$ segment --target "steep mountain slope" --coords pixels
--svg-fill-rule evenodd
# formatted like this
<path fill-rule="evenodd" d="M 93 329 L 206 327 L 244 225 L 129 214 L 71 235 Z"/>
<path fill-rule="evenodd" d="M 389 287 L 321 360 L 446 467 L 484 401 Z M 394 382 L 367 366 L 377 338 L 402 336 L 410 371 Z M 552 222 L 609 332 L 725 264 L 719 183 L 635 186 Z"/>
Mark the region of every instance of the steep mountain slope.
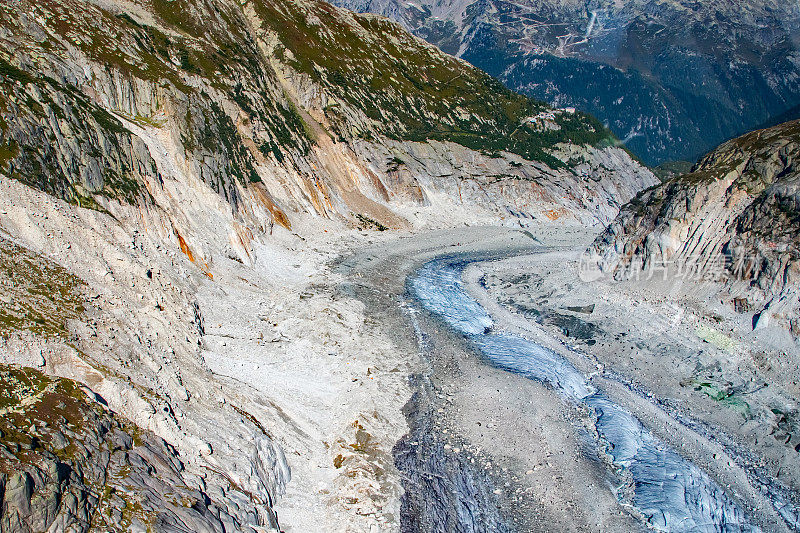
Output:
<path fill-rule="evenodd" d="M 243 195 L 267 189 L 288 208 L 314 210 L 323 214 L 361 212 L 394 226 L 399 223 L 375 204 L 398 192 L 377 181 L 373 170 L 362 170 L 364 191 L 355 192 L 353 178 L 324 163 L 308 163 L 337 151 L 338 166 L 359 165 L 357 153 L 373 139 L 454 141 L 489 155 L 506 150 L 558 170 L 567 166 L 547 149 L 561 142 L 594 144 L 614 142 L 600 124 L 585 115 L 557 114 L 554 128 L 539 131 L 524 121 L 546 109 L 543 105 L 511 93 L 483 73 L 436 52 L 385 20 L 351 15 L 322 3 L 306 4 L 254 2 L 241 9 L 204 2 L 155 1 L 148 11 L 87 3 L 15 3 L 2 7 L 7 55 L 3 60 L 3 167 L 7 174 L 62 198 L 90 200 L 95 193 L 122 199 L 148 198 L 142 183 L 158 178 L 155 165 L 135 127 L 165 133 L 189 157 L 190 170 L 237 208 Z M 283 184 L 270 183 L 266 175 L 278 168 L 296 175 L 295 189 L 289 194 Z M 385 174 L 399 165 L 388 155 L 376 170 Z M 545 176 L 549 171 L 541 166 L 532 171 Z M 71 135 L 57 131 L 68 123 Z"/>
<path fill-rule="evenodd" d="M 174 529 L 187 526 L 196 531 L 221 531 L 230 517 L 220 514 L 202 491 L 188 488 L 181 463 L 174 449 L 163 441 L 110 413 L 92 393 L 79 384 L 68 380 L 48 378 L 37 370 L 13 368 L 2 365 L 0 370 L 3 404 L 2 432 L 0 436 L 0 481 L 5 503 L 1 522 L 3 531 L 44 531 L 48 526 L 57 531 L 74 530 L 76 523 L 90 524 L 93 529 L 107 531 L 144 530 L 148 525 L 157 529 Z"/>
<path fill-rule="evenodd" d="M 610 220 L 633 194 L 657 180 L 629 155 L 597 121 L 583 114 L 561 113 L 505 89 L 486 74 L 405 33 L 397 24 L 372 16 L 359 16 L 317 1 L 140 0 L 23 1 L 0 4 L 0 142 L 0 361 L 83 383 L 113 414 L 146 431 L 155 452 L 141 463 L 123 435 L 115 442 L 125 449 L 108 461 L 95 442 L 106 429 L 74 434 L 92 454 L 64 458 L 11 435 L 8 464 L 37 466 L 31 478 L 7 477 L 2 504 L 31 529 L 61 524 L 79 532 L 91 529 L 100 512 L 111 511 L 102 528 L 124 529 L 130 516 L 116 513 L 124 503 L 93 490 L 94 476 L 117 476 L 122 493 L 145 485 L 139 521 L 158 531 L 375 530 L 396 527 L 400 489 L 390 450 L 406 429 L 401 409 L 409 394 L 405 377 L 412 370 L 377 332 L 358 301 L 339 289 L 329 261 L 353 244 L 379 237 L 377 230 L 483 223 L 526 225 L 536 220 L 595 223 Z M 83 476 L 59 477 L 61 463 L 85 467 Z M 277 502 L 288 489 L 284 518 L 278 526 Z M 25 390 L 19 402 L 30 406 L 37 391 Z M 136 469 L 117 471 L 117 461 L 136 463 Z M 56 506 L 40 513 L 33 500 Z M 167 506 L 160 497 L 174 483 Z M 48 444 L 51 432 L 36 430 Z M 92 402 L 79 410 L 98 412 Z"/>
<path fill-rule="evenodd" d="M 750 0 L 746 2 L 667 0 L 596 1 L 592 0 L 461 1 L 455 2 L 376 0 L 335 0 L 336 5 L 386 15 L 432 43 L 498 77 L 511 88 L 560 106 L 574 106 L 595 114 L 650 164 L 695 157 L 723 141 L 753 128 L 800 102 L 798 87 L 800 10 L 796 3 L 771 0 Z"/>
<path fill-rule="evenodd" d="M 752 316 L 752 327 L 757 328 L 777 325 L 791 332 L 795 339 L 800 335 L 800 180 L 800 121 L 793 121 L 769 129 L 756 131 L 724 144 L 706 156 L 687 174 L 645 191 L 624 207 L 617 218 L 595 242 L 592 250 L 601 257 L 599 264 L 604 272 L 624 277 L 626 271 L 671 268 L 697 272 L 705 279 L 725 282 L 728 300 L 740 311 Z"/>

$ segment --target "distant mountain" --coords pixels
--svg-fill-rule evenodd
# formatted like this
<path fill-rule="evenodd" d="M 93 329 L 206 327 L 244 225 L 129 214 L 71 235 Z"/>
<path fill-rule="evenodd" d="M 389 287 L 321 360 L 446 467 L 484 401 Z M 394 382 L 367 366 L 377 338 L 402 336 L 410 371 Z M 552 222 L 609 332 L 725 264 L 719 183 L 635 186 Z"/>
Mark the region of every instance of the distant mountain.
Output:
<path fill-rule="evenodd" d="M 800 104 L 788 110 L 760 125 L 757 129 L 764 129 L 772 127 L 787 122 L 800 119 Z"/>
<path fill-rule="evenodd" d="M 573 106 L 596 115 L 648 163 L 655 164 L 670 160 L 692 160 L 725 140 L 750 130 L 800 104 L 800 6 L 795 2 L 772 0 L 727 1 L 719 0 L 456 0 L 448 3 L 435 0 L 334 0 L 335 4 L 357 10 L 382 14 L 398 21 L 420 37 L 496 76 L 511 88 L 559 106 Z"/>

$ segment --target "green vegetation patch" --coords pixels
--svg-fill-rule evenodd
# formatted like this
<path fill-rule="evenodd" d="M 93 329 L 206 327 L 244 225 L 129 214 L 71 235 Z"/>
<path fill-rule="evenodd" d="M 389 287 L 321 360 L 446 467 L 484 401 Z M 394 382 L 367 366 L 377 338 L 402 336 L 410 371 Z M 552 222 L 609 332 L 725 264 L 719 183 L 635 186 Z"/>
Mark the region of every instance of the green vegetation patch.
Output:
<path fill-rule="evenodd" d="M 388 227 L 377 221 L 373 219 L 362 214 L 356 214 L 355 216 L 359 223 L 359 229 L 373 229 L 379 231 L 385 231 L 389 229 Z"/>
<path fill-rule="evenodd" d="M 596 145 L 614 141 L 613 135 L 596 119 L 581 113 L 561 113 L 554 120 L 561 128 L 556 131 L 538 131 L 525 125 L 526 119 L 548 109 L 547 105 L 510 91 L 494 78 L 454 58 L 440 53 L 409 35 L 398 25 L 380 17 L 345 13 L 323 2 L 313 2 L 307 11 L 283 0 L 272 1 L 260 0 L 253 3 L 264 24 L 277 34 L 284 48 L 276 51 L 278 58 L 318 82 L 337 99 L 361 111 L 373 121 L 373 127 L 390 138 L 418 141 L 430 139 L 455 142 L 487 153 L 510 152 L 557 167 L 565 165 L 547 152 L 559 142 Z M 348 120 L 336 105 L 327 109 L 338 136 L 350 137 Z"/>
<path fill-rule="evenodd" d="M 33 369 L 4 365 L 0 366 L 0 428 L 3 441 L 21 445 L 34 452 L 38 446 L 49 449 L 61 458 L 70 459 L 75 450 L 72 446 L 44 441 L 25 430 L 33 425 L 46 425 L 56 428 L 79 430 L 86 421 L 86 398 L 79 385 L 71 380 L 51 378 Z M 15 473 L 16 464 L 9 464 L 8 457 L 0 454 L 0 472 L 11 474 Z M 18 453 L 16 458 L 24 464 L 36 464 L 36 454 Z"/>
<path fill-rule="evenodd" d="M 113 464 L 105 465 L 97 455 L 120 453 L 119 444 L 129 438 L 127 446 L 141 446 L 143 433 L 133 425 L 118 418 L 88 397 L 83 386 L 71 380 L 51 377 L 33 369 L 0 364 L 0 469 L 0 473 L 10 476 L 37 474 L 40 480 L 34 488 L 32 501 L 44 505 L 58 501 L 51 491 L 62 490 L 61 497 L 76 496 L 73 501 L 91 494 L 85 501 L 90 531 L 128 531 L 134 519 L 149 526 L 157 519 L 158 509 L 143 509 L 137 490 L 126 487 L 132 468 L 129 464 L 114 468 Z"/>
<path fill-rule="evenodd" d="M 674 177 L 689 173 L 693 165 L 690 161 L 670 161 L 661 164 L 651 170 L 662 182 L 664 182 Z"/>
<path fill-rule="evenodd" d="M 705 325 L 701 325 L 696 328 L 696 335 L 701 339 L 724 351 L 734 351 L 739 345 L 735 340 L 711 327 Z"/>
<path fill-rule="evenodd" d="M 693 380 L 694 390 L 701 392 L 713 400 L 733 409 L 741 414 L 745 417 L 749 417 L 750 413 L 750 406 L 733 388 L 705 381 L 699 381 Z"/>
<path fill-rule="evenodd" d="M 63 84 L 47 76 L 37 76 L 23 72 L 0 56 L 0 70 L 11 75 L 0 78 L 0 92 L 6 100 L 0 111 L 3 115 L 0 131 L 0 171 L 28 185 L 81 206 L 101 210 L 92 195 L 98 194 L 132 203 L 148 194 L 134 173 L 134 168 L 142 166 L 130 159 L 135 152 L 129 148 L 134 141 L 133 136 L 114 115 L 89 100 L 86 95 L 74 87 Z M 72 134 L 68 140 L 52 131 L 52 116 L 69 124 Z M 84 180 L 84 173 L 89 165 L 99 170 L 102 180 Z M 76 150 L 64 143 L 79 145 Z"/>
<path fill-rule="evenodd" d="M 17 143 L 13 139 L 9 139 L 9 140 L 1 144 L 0 145 L 0 168 L 5 167 L 8 162 L 9 161 L 15 158 L 19 155 L 19 147 Z"/>
<path fill-rule="evenodd" d="M 18 331 L 29 331 L 39 335 L 63 337 L 67 335 L 67 320 L 78 319 L 85 311 L 83 298 L 78 294 L 84 283 L 60 266 L 7 240 L 0 238 L 0 310 L 0 336 L 5 336 Z"/>

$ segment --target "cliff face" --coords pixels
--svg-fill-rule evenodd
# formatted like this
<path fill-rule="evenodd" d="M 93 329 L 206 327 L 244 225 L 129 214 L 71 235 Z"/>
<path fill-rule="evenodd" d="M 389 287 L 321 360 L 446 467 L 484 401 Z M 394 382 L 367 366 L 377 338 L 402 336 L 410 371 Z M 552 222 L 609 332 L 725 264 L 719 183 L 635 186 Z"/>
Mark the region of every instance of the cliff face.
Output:
<path fill-rule="evenodd" d="M 308 523 L 326 530 L 366 530 L 396 526 L 397 490 L 390 449 L 405 429 L 401 412 L 406 386 L 390 346 L 366 338 L 370 325 L 358 303 L 325 287 L 326 261 L 360 231 L 490 222 L 525 226 L 535 220 L 596 223 L 610 220 L 625 201 L 657 180 L 625 152 L 599 122 L 581 113 L 561 113 L 509 91 L 487 75 L 405 33 L 398 25 L 374 16 L 359 16 L 316 1 L 151 0 L 147 1 L 24 1 L 0 4 L 0 279 L 4 290 L 0 320 L 0 360 L 85 384 L 106 403 L 113 417 L 123 417 L 146 432 L 156 452 L 140 464 L 141 452 L 120 435 L 112 458 L 62 457 L 45 445 L 36 458 L 9 442 L 10 465 L 32 465 L 27 477 L 6 477 L 3 506 L 30 529 L 53 527 L 126 529 L 125 503 L 98 494 L 88 485 L 118 475 L 118 464 L 137 463 L 132 484 L 120 473 L 121 493 L 147 485 L 138 521 L 159 530 L 262 531 L 279 527 L 275 507 L 291 478 L 286 455 L 305 473 L 287 512 L 299 531 Z M 89 428 L 68 438 L 92 444 L 108 431 Z M 58 477 L 59 460 L 77 472 L 78 465 L 93 464 L 82 476 Z M 249 357 L 270 370 L 252 369 L 258 388 L 241 375 Z M 54 508 L 42 514 L 32 503 L 39 493 Z M 176 500 L 165 503 L 157 496 L 174 483 Z M 547 129 L 529 118 L 547 114 Z"/>
<path fill-rule="evenodd" d="M 427 0 L 404 2 L 396 0 L 338 0 L 333 3 L 356 10 L 382 14 L 398 21 L 418 36 L 498 77 L 510 88 L 560 106 L 574 106 L 595 114 L 647 162 L 656 165 L 666 160 L 686 159 L 692 161 L 724 140 L 754 128 L 798 104 L 798 31 L 800 15 L 796 4 L 769 0 L 749 0 L 744 2 L 664 0 L 576 1 L 530 0 L 523 2 L 502 0 L 438 2 Z"/>
<path fill-rule="evenodd" d="M 657 264 L 690 265 L 707 278 L 724 282 L 729 296 L 740 310 L 753 314 L 753 327 L 763 327 L 771 322 L 789 329 L 796 338 L 800 332 L 800 302 L 798 288 L 800 284 L 800 188 L 800 122 L 794 121 L 771 128 L 754 132 L 724 144 L 701 159 L 691 172 L 643 192 L 621 210 L 620 214 L 593 245 L 593 252 L 601 256 L 600 265 L 605 272 L 619 274 L 632 267 L 646 269 Z"/>

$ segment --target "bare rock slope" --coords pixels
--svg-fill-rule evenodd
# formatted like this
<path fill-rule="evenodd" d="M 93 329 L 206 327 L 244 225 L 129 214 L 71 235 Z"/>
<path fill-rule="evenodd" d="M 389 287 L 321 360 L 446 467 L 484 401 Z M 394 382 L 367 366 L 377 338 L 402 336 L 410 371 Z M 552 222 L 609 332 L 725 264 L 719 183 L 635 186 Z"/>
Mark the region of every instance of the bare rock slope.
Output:
<path fill-rule="evenodd" d="M 230 515 L 216 507 L 202 490 L 188 487 L 184 467 L 175 449 L 162 440 L 110 412 L 88 388 L 69 380 L 49 378 L 37 370 L 0 366 L 2 379 L 3 413 L 0 441 L 0 491 L 3 495 L 1 527 L 3 531 L 72 531 L 90 529 L 108 531 L 145 530 L 150 527 L 160 530 L 218 532 L 241 527 Z"/>
<path fill-rule="evenodd" d="M 557 206 L 599 218 L 612 216 L 617 203 L 652 178 L 616 147 L 610 134 L 597 120 L 582 114 L 560 114 L 552 131 L 539 131 L 526 120 L 548 107 L 506 90 L 489 76 L 434 49 L 385 19 L 348 13 L 321 2 L 247 2 L 160 0 L 146 3 L 100 2 L 17 2 L 0 7 L 2 95 L 2 171 L 10 177 L 80 205 L 112 209 L 103 198 L 132 204 L 164 206 L 159 192 L 174 173 L 189 175 L 217 193 L 249 225 L 288 224 L 287 210 L 353 217 L 358 214 L 390 227 L 405 226 L 406 220 L 385 205 L 394 199 L 421 206 L 429 204 L 437 191 L 457 180 L 473 191 L 499 184 L 504 203 L 487 210 L 502 213 L 507 204 L 534 216 Z M 585 197 L 590 169 L 603 184 L 596 200 Z M 454 161 L 448 150 L 452 144 L 469 148 Z M 557 151 L 560 144 L 586 147 L 576 153 Z M 438 151 L 434 140 L 446 145 Z"/>
<path fill-rule="evenodd" d="M 599 264 L 604 271 L 619 276 L 633 269 L 684 269 L 699 273 L 703 278 L 724 282 L 726 300 L 739 311 L 752 315 L 752 327 L 759 328 L 776 325 L 790 332 L 796 339 L 800 333 L 800 188 L 800 122 L 794 121 L 768 129 L 756 131 L 726 143 L 707 155 L 687 174 L 645 191 L 624 207 L 617 218 L 595 242 L 592 251 L 601 257 Z"/>

